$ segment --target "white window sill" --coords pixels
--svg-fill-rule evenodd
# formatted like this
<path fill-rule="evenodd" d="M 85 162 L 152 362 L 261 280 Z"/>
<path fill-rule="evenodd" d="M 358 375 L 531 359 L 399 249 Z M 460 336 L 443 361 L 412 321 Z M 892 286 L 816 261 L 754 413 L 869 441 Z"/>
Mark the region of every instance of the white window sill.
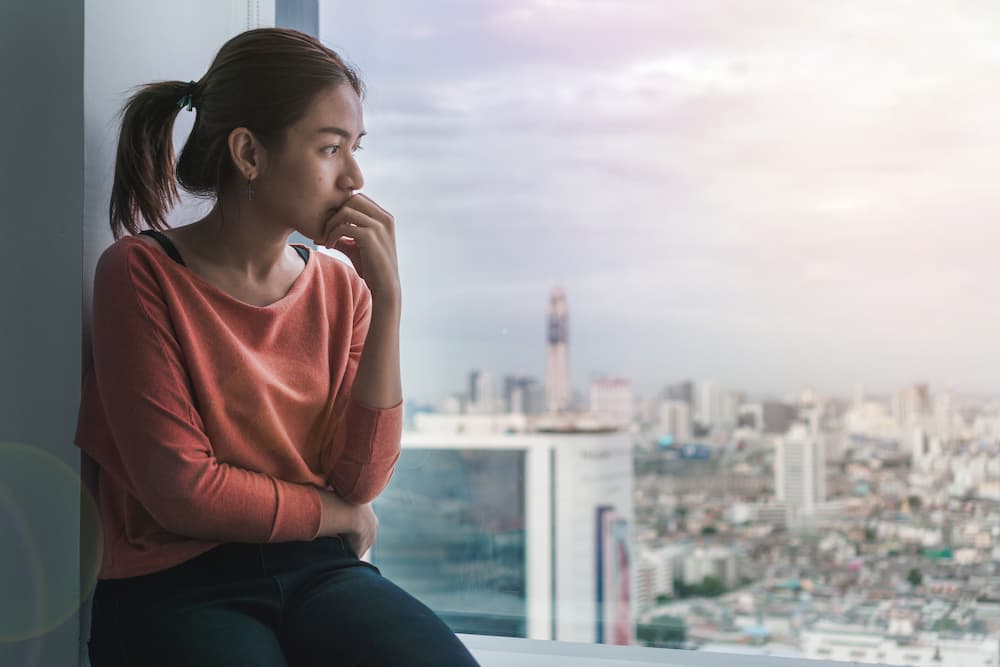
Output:
<path fill-rule="evenodd" d="M 624 667 L 841 667 L 858 663 L 751 655 L 655 648 L 642 646 L 621 646 L 462 634 L 457 635 L 483 667 L 610 667 L 620 665 Z"/>

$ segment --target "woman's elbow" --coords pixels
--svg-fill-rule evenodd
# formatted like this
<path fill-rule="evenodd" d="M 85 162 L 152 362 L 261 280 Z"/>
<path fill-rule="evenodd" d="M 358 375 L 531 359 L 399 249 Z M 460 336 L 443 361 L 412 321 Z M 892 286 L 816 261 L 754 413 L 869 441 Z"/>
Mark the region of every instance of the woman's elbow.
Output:
<path fill-rule="evenodd" d="M 387 487 L 395 471 L 395 466 L 398 455 L 388 468 L 379 469 L 373 466 L 359 470 L 357 477 L 349 487 L 350 491 L 341 494 L 340 489 L 348 488 L 346 484 L 338 484 L 336 480 L 331 480 L 331 485 L 342 499 L 351 504 L 360 505 L 369 503 L 376 499 Z"/>

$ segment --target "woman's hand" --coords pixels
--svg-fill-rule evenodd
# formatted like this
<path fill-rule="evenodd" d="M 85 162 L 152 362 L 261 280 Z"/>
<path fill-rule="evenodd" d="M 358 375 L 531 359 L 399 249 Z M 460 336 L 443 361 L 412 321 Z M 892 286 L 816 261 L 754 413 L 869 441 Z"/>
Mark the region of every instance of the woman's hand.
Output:
<path fill-rule="evenodd" d="M 362 279 L 366 282 L 374 299 L 399 299 L 400 283 L 396 249 L 394 217 L 364 194 L 354 193 L 326 223 L 320 237 L 313 240 L 316 244 L 331 247 L 347 255 Z"/>
<path fill-rule="evenodd" d="M 370 504 L 356 505 L 350 504 L 328 489 L 320 489 L 322 508 L 322 516 L 320 530 L 317 537 L 327 537 L 336 536 L 342 539 L 359 558 L 375 543 L 379 522 Z"/>
<path fill-rule="evenodd" d="M 375 542 L 379 525 L 379 521 L 372 508 L 370 503 L 355 506 L 355 515 L 357 523 L 355 529 L 346 533 L 342 534 L 342 538 L 360 559 L 370 548 Z"/>

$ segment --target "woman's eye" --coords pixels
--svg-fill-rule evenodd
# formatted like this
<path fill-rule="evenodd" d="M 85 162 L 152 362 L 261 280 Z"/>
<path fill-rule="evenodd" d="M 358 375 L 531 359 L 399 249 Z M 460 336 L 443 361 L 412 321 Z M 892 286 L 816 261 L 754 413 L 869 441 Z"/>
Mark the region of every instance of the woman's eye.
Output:
<path fill-rule="evenodd" d="M 338 146 L 331 146 L 326 148 L 329 149 L 327 150 L 332 149 L 330 153 L 332 155 L 336 153 L 337 151 L 341 146 L 337 145 Z M 360 150 L 363 150 L 364 146 L 359 145 L 357 146 L 356 146 L 353 152 L 356 152 Z"/>

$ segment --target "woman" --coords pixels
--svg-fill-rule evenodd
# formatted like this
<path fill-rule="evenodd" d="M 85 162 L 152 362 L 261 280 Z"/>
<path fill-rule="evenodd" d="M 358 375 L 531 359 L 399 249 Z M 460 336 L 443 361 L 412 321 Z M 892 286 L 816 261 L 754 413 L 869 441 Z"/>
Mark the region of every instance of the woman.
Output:
<path fill-rule="evenodd" d="M 95 272 L 92 333 L 94 365 L 86 374 L 75 442 L 99 464 L 98 497 L 104 532 L 104 551 L 93 602 L 89 650 L 93 666 L 118 665 L 466 666 L 478 664 L 451 630 L 433 612 L 360 558 L 375 540 L 378 523 L 369 503 L 387 486 L 399 456 L 402 416 L 398 333 L 401 302 L 393 216 L 360 192 L 364 181 L 354 152 L 361 149 L 363 84 L 337 54 L 303 32 L 258 28 L 227 41 L 200 82 L 157 82 L 141 87 L 124 106 L 110 210 L 114 243 L 102 253 Z M 177 199 L 172 141 L 173 120 L 182 107 L 197 114 L 176 166 L 176 178 L 187 191 L 216 201 L 206 217 L 178 228 L 167 228 L 163 215 Z M 287 240 L 293 231 L 346 254 L 352 265 Z M 140 216 L 153 228 L 139 231 Z"/>

